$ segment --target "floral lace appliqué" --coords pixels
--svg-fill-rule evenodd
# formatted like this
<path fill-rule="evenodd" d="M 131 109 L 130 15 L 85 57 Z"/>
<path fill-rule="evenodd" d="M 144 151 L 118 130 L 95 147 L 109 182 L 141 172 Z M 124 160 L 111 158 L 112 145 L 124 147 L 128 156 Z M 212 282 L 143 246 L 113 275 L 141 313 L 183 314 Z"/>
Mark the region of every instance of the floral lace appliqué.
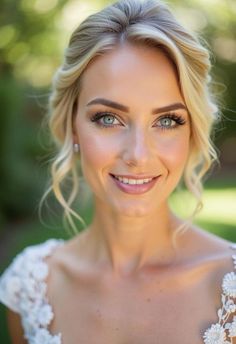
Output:
<path fill-rule="evenodd" d="M 236 316 L 232 316 L 236 311 L 236 272 L 231 272 L 226 274 L 223 278 L 222 287 L 222 296 L 221 294 L 222 307 L 217 311 L 218 317 L 218 323 L 210 325 L 212 326 L 206 330 L 203 338 L 205 344 L 233 344 L 233 337 L 236 337 Z M 234 268 L 236 269 L 236 256 L 234 253 L 232 256 L 234 264 Z M 231 248 L 236 250 L 236 244 L 232 244 Z"/>
<path fill-rule="evenodd" d="M 50 334 L 48 328 L 54 316 L 52 308 L 46 297 L 47 286 L 45 281 L 49 273 L 48 266 L 44 260 L 47 256 L 48 257 L 56 246 L 63 244 L 63 240 L 51 239 L 40 245 L 31 246 L 27 248 L 15 258 L 13 262 L 0 279 L 0 295 L 2 300 L 12 309 L 20 314 L 24 331 L 24 336 L 30 344 L 61 344 L 61 333 L 54 335 Z"/>

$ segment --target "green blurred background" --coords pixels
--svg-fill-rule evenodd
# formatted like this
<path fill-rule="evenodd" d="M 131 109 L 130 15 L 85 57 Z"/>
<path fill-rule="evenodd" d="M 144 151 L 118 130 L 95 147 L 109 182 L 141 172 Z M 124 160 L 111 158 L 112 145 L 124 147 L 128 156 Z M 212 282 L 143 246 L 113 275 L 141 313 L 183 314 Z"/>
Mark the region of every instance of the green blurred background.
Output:
<path fill-rule="evenodd" d="M 46 188 L 48 177 L 48 162 L 52 155 L 49 136 L 42 123 L 45 117 L 47 100 L 50 89 L 50 82 L 55 70 L 61 63 L 63 51 L 73 30 L 83 19 L 110 2 L 103 0 L 1 0 L 0 6 L 0 161 L 0 272 L 8 265 L 14 256 L 26 246 L 43 241 L 50 237 L 70 238 L 61 221 L 61 209 L 53 205 L 50 211 L 43 212 L 43 223 L 38 220 L 38 205 L 41 197 Z M 205 207 L 195 221 L 204 228 L 232 241 L 236 241 L 236 111 L 236 0 L 168 0 L 170 5 L 179 19 L 185 26 L 198 33 L 207 41 L 212 53 L 214 89 L 220 98 L 222 106 L 222 120 L 216 132 L 215 141 L 220 153 L 221 166 L 215 168 L 206 184 L 206 189 L 204 195 Z M 0 306 L 0 343 L 10 343 L 6 330 L 5 309 Z M 177 212 L 184 215 L 186 202 L 179 202 L 175 194 L 172 198 L 173 206 Z M 91 207 L 88 201 L 86 206 L 81 207 L 80 213 L 88 223 L 91 217 Z M 181 200 L 186 199 L 183 192 Z"/>

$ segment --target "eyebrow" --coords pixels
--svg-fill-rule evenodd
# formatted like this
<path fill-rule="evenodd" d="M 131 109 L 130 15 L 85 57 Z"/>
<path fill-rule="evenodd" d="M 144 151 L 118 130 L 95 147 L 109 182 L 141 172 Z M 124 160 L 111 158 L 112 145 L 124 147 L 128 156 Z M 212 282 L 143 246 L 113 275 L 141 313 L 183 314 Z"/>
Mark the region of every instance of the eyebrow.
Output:
<path fill-rule="evenodd" d="M 129 107 L 126 106 L 108 99 L 102 98 L 96 98 L 85 105 L 87 106 L 96 105 L 94 104 L 99 104 L 114 108 L 120 110 L 124 112 L 129 112 Z M 162 107 L 153 109 L 152 112 L 153 115 L 164 112 L 173 110 L 182 109 L 186 110 L 188 113 L 187 107 L 182 103 L 178 102 L 178 103 L 169 104 L 169 105 Z"/>

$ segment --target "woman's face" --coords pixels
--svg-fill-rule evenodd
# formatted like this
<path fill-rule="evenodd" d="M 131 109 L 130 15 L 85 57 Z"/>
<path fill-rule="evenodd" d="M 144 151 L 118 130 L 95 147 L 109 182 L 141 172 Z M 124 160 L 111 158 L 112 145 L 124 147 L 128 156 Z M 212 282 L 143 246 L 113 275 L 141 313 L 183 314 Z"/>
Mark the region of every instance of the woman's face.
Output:
<path fill-rule="evenodd" d="M 80 143 L 80 152 L 82 171 L 95 196 L 95 200 L 99 205 L 126 216 L 144 216 L 157 209 L 167 201 L 168 197 L 177 185 L 183 172 L 189 152 L 190 128 L 190 119 L 183 99 L 181 95 L 173 65 L 161 50 L 143 46 L 134 46 L 126 44 L 106 54 L 95 59 L 84 72 L 76 116 L 74 122 L 74 142 Z"/>

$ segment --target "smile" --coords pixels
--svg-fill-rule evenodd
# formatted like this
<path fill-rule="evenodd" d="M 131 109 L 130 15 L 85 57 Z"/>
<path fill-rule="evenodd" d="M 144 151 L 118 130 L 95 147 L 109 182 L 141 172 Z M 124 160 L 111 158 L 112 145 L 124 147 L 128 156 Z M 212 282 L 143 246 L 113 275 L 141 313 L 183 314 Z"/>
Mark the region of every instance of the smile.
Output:
<path fill-rule="evenodd" d="M 137 179 L 128 178 L 114 175 L 114 179 L 115 178 L 121 182 L 125 184 L 135 185 L 137 184 L 141 185 L 139 184 L 145 184 L 150 182 L 153 178 Z"/>
<path fill-rule="evenodd" d="M 142 194 L 147 192 L 151 189 L 153 188 L 160 176 L 151 177 L 147 178 L 129 178 L 126 176 L 121 176 L 110 174 L 110 175 L 115 183 L 116 186 L 122 191 L 129 194 Z"/>

